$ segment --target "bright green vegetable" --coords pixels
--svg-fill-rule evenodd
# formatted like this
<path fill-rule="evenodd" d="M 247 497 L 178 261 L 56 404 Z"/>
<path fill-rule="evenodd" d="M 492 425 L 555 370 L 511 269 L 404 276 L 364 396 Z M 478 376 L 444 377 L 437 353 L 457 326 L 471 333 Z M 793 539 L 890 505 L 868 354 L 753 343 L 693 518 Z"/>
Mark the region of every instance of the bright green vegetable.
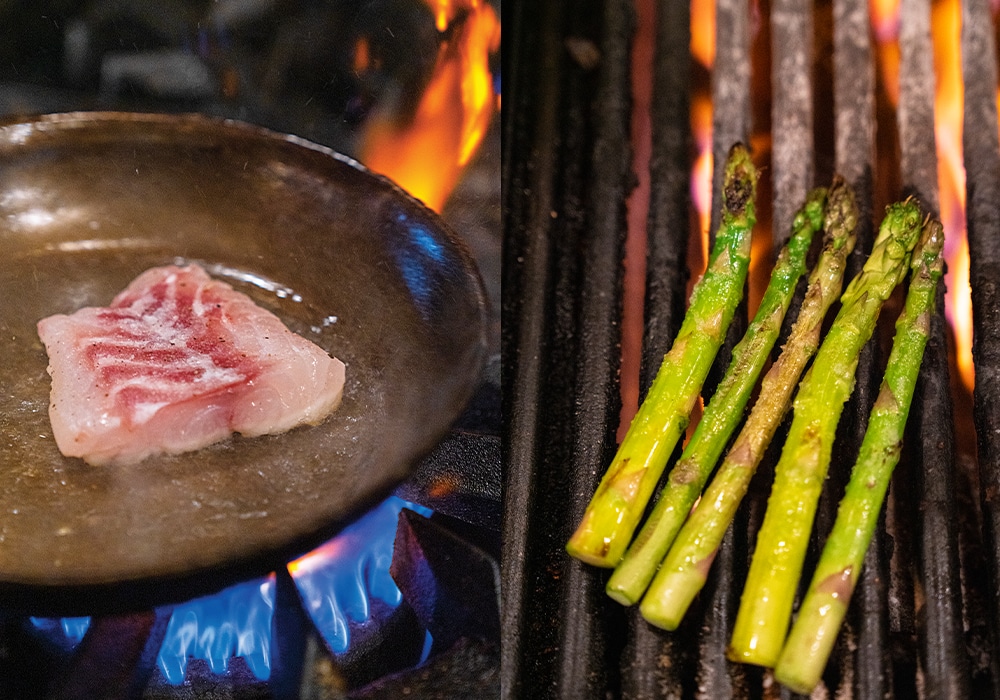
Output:
<path fill-rule="evenodd" d="M 676 444 L 688 424 L 689 416 L 743 294 L 749 262 L 752 228 L 755 222 L 755 199 L 758 174 L 745 147 L 738 144 L 731 149 L 724 173 L 722 217 L 706 272 L 694 288 L 684 321 L 617 453 L 593 496 L 577 529 L 567 545 L 567 551 L 579 559 L 598 566 L 614 567 L 621 558 Z"/>
<path fill-rule="evenodd" d="M 794 403 L 792 424 L 775 472 L 775 478 L 736 620 L 728 655 L 734 660 L 773 667 L 783 646 L 817 504 L 826 475 L 839 418 L 852 391 L 860 351 L 872 335 L 882 305 L 906 273 L 912 249 L 920 233 L 921 215 L 916 203 L 909 201 L 889 206 L 872 251 L 861 273 L 850 283 L 841 300 L 841 308 L 800 387 Z"/>
<path fill-rule="evenodd" d="M 694 598 L 704 585 L 713 559 L 747 489 L 751 479 L 788 407 L 801 374 L 818 347 L 821 327 L 827 311 L 841 294 L 846 258 L 854 248 L 857 209 L 852 188 L 839 178 L 831 188 L 824 218 L 824 246 L 811 274 L 806 294 L 793 328 L 780 356 L 763 378 L 759 396 L 744 426 L 701 500 L 679 533 L 641 604 L 641 612 L 650 623 L 671 630 L 676 629 Z"/>
<path fill-rule="evenodd" d="M 775 669 L 776 679 L 796 692 L 809 693 L 817 684 L 824 669 L 857 582 L 866 552 L 871 542 L 893 470 L 898 462 L 907 418 L 928 335 L 938 282 L 943 273 L 942 249 L 944 238 L 943 228 L 938 221 L 929 221 L 913 258 L 913 271 L 904 309 L 896 323 L 896 334 L 880 391 L 872 410 L 865 435 L 833 528 L 826 542 L 809 588 Z"/>
<path fill-rule="evenodd" d="M 607 584 L 607 593 L 623 605 L 637 602 L 651 581 L 679 529 L 699 496 L 709 475 L 722 454 L 729 439 L 739 422 L 763 366 L 775 343 L 798 281 L 806 270 L 806 257 L 815 232 L 822 226 L 826 189 L 817 189 L 811 193 L 794 220 L 792 234 L 781 251 L 758 309 L 742 340 L 734 349 L 729 367 L 707 407 L 680 459 L 673 468 L 653 510 Z"/>

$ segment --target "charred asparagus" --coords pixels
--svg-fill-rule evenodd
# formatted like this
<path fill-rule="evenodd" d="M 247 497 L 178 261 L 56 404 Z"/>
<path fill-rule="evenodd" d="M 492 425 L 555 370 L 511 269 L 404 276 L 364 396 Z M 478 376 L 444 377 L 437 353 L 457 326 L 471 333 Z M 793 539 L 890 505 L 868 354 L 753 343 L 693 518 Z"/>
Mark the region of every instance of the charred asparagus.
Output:
<path fill-rule="evenodd" d="M 673 468 L 653 510 L 607 584 L 606 590 L 611 597 L 624 604 L 634 604 L 642 596 L 704 486 L 740 419 L 763 366 L 775 343 L 798 281 L 806 270 L 806 257 L 814 234 L 822 226 L 826 189 L 817 189 L 812 192 L 794 219 L 792 234 L 780 253 L 756 314 L 740 343 L 734 348 L 730 364 L 681 457 Z"/>
<path fill-rule="evenodd" d="M 796 692 L 809 693 L 819 681 L 859 577 L 861 567 L 876 526 L 892 473 L 899 460 L 904 430 L 928 335 L 938 281 L 943 273 L 942 248 L 944 239 L 943 228 L 938 221 L 928 221 L 913 257 L 913 272 L 903 311 L 896 323 L 896 332 L 881 388 L 872 410 L 856 463 L 810 585 L 775 670 L 776 679 Z"/>
<path fill-rule="evenodd" d="M 800 387 L 794 403 L 792 424 L 775 471 L 775 479 L 739 608 L 729 651 L 731 659 L 773 667 L 783 646 L 819 495 L 826 475 L 838 420 L 852 391 L 860 351 L 872 334 L 882 305 L 906 273 L 912 249 L 920 233 L 921 214 L 916 203 L 909 201 L 889 206 L 872 251 L 860 274 L 850 283 L 841 300 L 841 308 Z"/>
<path fill-rule="evenodd" d="M 745 147 L 738 144 L 731 149 L 725 168 L 723 192 L 723 214 L 706 272 L 694 288 L 684 321 L 617 453 L 601 481 L 567 547 L 569 554 L 594 565 L 612 567 L 620 560 L 673 450 L 689 421 L 689 416 L 743 294 L 749 262 L 752 228 L 755 222 L 755 197 L 758 174 Z"/>
<path fill-rule="evenodd" d="M 780 356 L 762 380 L 760 395 L 740 433 L 698 505 L 682 528 L 641 604 L 642 615 L 652 624 L 671 630 L 677 627 L 695 596 L 703 587 L 714 556 L 747 490 L 749 483 L 789 405 L 800 375 L 819 345 L 821 327 L 827 311 L 840 294 L 847 257 L 854 247 L 857 209 L 852 188 L 839 178 L 831 189 L 824 219 L 824 246 L 811 274 L 802 307 Z"/>

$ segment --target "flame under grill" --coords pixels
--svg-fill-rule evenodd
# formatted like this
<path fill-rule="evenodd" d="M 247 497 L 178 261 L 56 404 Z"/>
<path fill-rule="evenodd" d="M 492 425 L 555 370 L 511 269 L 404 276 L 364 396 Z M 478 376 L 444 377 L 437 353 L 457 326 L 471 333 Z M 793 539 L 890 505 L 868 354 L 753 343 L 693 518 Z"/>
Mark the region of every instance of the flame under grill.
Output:
<path fill-rule="evenodd" d="M 631 189 L 629 49 L 636 28 L 631 1 L 521 3 L 509 20 L 504 62 L 504 326 L 505 504 L 503 553 L 502 688 L 503 698 L 787 697 L 765 670 L 728 662 L 725 653 L 757 528 L 762 520 L 776 453 L 765 461 L 713 565 L 708 584 L 677 633 L 660 632 L 603 594 L 607 573 L 569 558 L 563 549 L 614 452 L 618 418 L 623 264 L 627 197 Z M 987 0 L 968 0 L 963 5 L 964 138 L 976 373 L 974 420 L 978 454 L 963 460 L 955 444 L 974 429 L 954 420 L 967 414 L 954 404 L 942 285 L 900 466 L 824 682 L 839 697 L 980 697 L 1000 693 L 1000 357 L 1000 149 L 997 138 L 997 78 L 994 25 Z M 771 74 L 769 185 L 758 194 L 771 217 L 774 247 L 781 243 L 807 190 L 838 172 L 854 186 L 861 209 L 858 241 L 847 274 L 853 276 L 871 248 L 885 166 L 876 147 L 877 84 L 867 2 L 775 0 L 760 7 L 772 48 L 769 68 L 751 50 L 752 7 L 744 1 L 717 0 L 717 48 L 712 84 L 714 158 L 719 163 L 734 140 L 750 141 L 755 118 L 751 71 Z M 686 295 L 692 143 L 689 100 L 699 73 L 690 56 L 690 10 L 687 3 L 658 3 L 653 64 L 652 141 L 640 394 L 647 388 L 682 319 Z M 901 1 L 899 103 L 892 120 L 888 198 L 915 195 L 934 214 L 939 208 L 930 37 L 930 0 Z M 856 389 L 844 413 L 805 571 L 816 561 L 864 432 L 886 357 L 872 341 L 860 360 Z M 717 382 L 746 323 L 745 310 L 737 319 L 706 388 Z"/>

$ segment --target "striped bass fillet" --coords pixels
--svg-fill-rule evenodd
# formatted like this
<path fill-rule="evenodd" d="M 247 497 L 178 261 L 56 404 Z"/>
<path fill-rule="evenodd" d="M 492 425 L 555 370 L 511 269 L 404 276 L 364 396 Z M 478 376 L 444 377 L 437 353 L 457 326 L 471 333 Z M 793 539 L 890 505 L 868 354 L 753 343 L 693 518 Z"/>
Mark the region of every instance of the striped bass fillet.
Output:
<path fill-rule="evenodd" d="M 49 413 L 56 444 L 65 456 L 82 458 L 92 465 L 136 463 L 155 453 L 173 454 L 199 449 L 238 433 L 246 437 L 280 433 L 302 424 L 318 425 L 340 404 L 345 378 L 345 365 L 311 342 L 291 331 L 276 316 L 227 284 L 212 279 L 200 266 L 162 266 L 145 271 L 105 308 L 85 307 L 70 315 L 53 315 L 38 322 L 38 332 L 47 352 L 52 383 Z"/>

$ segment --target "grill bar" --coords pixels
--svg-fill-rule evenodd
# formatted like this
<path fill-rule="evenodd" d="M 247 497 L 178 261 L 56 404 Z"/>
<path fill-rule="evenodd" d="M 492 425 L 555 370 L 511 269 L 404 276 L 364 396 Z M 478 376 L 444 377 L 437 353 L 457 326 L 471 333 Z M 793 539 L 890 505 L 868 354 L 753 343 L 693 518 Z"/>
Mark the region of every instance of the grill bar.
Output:
<path fill-rule="evenodd" d="M 687 47 L 690 43 L 690 7 L 688 3 L 658 3 L 656 9 L 656 49 L 654 65 L 652 104 L 652 149 L 650 169 L 650 203 L 647 224 L 647 267 L 644 339 L 640 376 L 641 394 L 647 391 L 680 325 L 686 304 L 684 292 L 688 274 L 686 266 L 689 227 L 691 134 L 689 121 L 691 60 L 688 51 L 670 47 Z"/>
<path fill-rule="evenodd" d="M 814 84 L 813 73 L 814 15 L 813 4 L 807 0 L 777 0 L 772 7 L 770 24 L 772 60 L 771 71 L 772 102 L 771 115 L 772 132 L 782 137 L 772 139 L 773 195 L 771 263 L 774 254 L 787 240 L 795 213 L 816 181 L 816 150 L 814 142 Z M 749 534 L 748 557 L 753 552 L 753 540 L 763 521 L 774 470 L 789 422 L 786 417 L 750 486 L 744 506 L 747 512 L 747 530 Z M 801 303 L 805 288 L 801 285 L 787 313 L 779 346 L 785 342 Z M 791 693 L 783 687 L 780 691 L 781 697 L 791 697 Z M 754 668 L 758 676 L 765 672 Z"/>
<path fill-rule="evenodd" d="M 962 599 L 956 531 L 954 526 L 956 503 L 954 492 L 956 488 L 954 436 L 950 421 L 953 407 L 950 395 L 942 284 L 939 290 L 937 313 L 933 319 L 912 413 L 914 425 L 910 432 L 912 444 L 917 444 L 919 453 L 915 463 L 922 518 L 917 521 L 920 549 L 917 574 L 923 590 L 924 611 L 920 642 L 921 663 L 927 697 L 954 698 L 973 698 L 967 651 L 963 634 Z"/>
<path fill-rule="evenodd" d="M 748 144 L 751 130 L 750 93 L 750 30 L 749 5 L 738 0 L 718 0 L 716 4 L 716 50 L 712 81 L 713 127 L 713 190 L 710 233 L 712 242 L 721 217 L 721 193 L 724 163 L 732 144 L 738 141 Z"/>
<path fill-rule="evenodd" d="M 934 125 L 934 95 L 935 79 L 931 47 L 930 0 L 901 0 L 900 42 L 901 65 L 900 74 L 900 101 L 898 115 L 898 129 L 901 148 L 900 169 L 904 184 L 904 196 L 912 194 L 920 200 L 928 213 L 938 215 L 939 205 Z"/>
<path fill-rule="evenodd" d="M 963 139 L 967 197 L 966 211 L 973 310 L 973 349 L 975 365 L 974 414 L 976 427 L 987 566 L 991 583 L 988 601 L 993 650 L 998 648 L 1000 629 L 1000 495 L 1000 296 L 997 286 L 1000 275 L 1000 212 L 996 209 L 1000 196 L 1000 145 L 997 132 L 996 88 L 997 84 L 996 55 L 989 4 L 980 0 L 965 0 L 962 13 L 962 48 L 965 97 Z M 994 695 L 998 693 L 998 659 L 995 653 L 992 659 Z"/>
<path fill-rule="evenodd" d="M 712 210 L 709 234 L 709 248 L 714 244 L 714 233 L 721 222 L 723 167 L 731 145 L 736 142 L 750 143 L 751 123 L 750 78 L 750 5 L 739 0 L 719 0 L 716 4 L 716 52 L 712 80 L 713 127 L 712 140 L 713 166 Z M 729 661 L 725 654 L 739 602 L 739 593 L 747 570 L 745 511 L 741 511 L 721 543 L 713 563 L 712 572 L 701 595 L 703 602 L 702 620 L 699 632 L 697 678 L 698 692 L 707 697 L 745 697 L 747 693 L 747 667 Z M 746 297 L 734 316 L 727 335 L 702 391 L 706 404 L 729 364 L 732 350 L 742 337 L 747 327 Z"/>
<path fill-rule="evenodd" d="M 552 2 L 537 8 L 517 2 L 514 16 L 504 20 L 521 39 L 508 54 L 516 59 L 503 70 L 510 86 L 502 114 L 505 147 L 508 151 L 503 173 L 505 237 L 504 288 L 524 290 L 518 295 L 503 295 L 502 351 L 513 370 L 505 373 L 503 391 L 507 433 L 503 436 L 508 465 L 505 471 L 503 535 L 501 563 L 506 578 L 502 590 L 501 686 L 504 697 L 518 697 L 522 676 L 522 644 L 529 569 L 527 561 L 529 513 L 534 512 L 535 456 L 540 447 L 539 411 L 542 405 L 543 352 L 548 314 L 546 295 L 550 287 L 551 245 L 549 212 L 553 210 L 555 197 L 555 172 L 559 158 L 558 113 L 561 91 L 561 42 L 558 30 L 564 5 Z M 538 65 L 539 85 L 533 90 L 527 71 L 520 66 Z"/>
<path fill-rule="evenodd" d="M 593 162 L 586 202 L 589 222 L 581 237 L 583 260 L 578 297 L 581 303 L 577 335 L 580 351 L 575 364 L 576 380 L 576 408 L 573 420 L 572 469 L 567 475 L 573 491 L 560 541 L 569 539 L 615 450 L 614 433 L 621 407 L 617 374 L 620 362 L 620 332 L 622 269 L 626 223 L 625 203 L 631 163 L 630 138 L 629 49 L 634 19 L 630 0 L 607 0 L 603 14 L 604 35 L 600 45 L 601 59 L 595 99 Z M 571 699 L 602 696 L 603 689 L 593 675 L 594 662 L 605 662 L 604 650 L 596 647 L 592 640 L 604 631 L 596 629 L 609 606 L 604 593 L 605 575 L 572 558 L 564 570 L 560 640 L 564 653 L 558 679 L 559 697 Z"/>
<path fill-rule="evenodd" d="M 685 292 L 688 275 L 686 266 L 689 228 L 690 156 L 690 56 L 687 50 L 676 50 L 690 45 L 690 4 L 681 3 L 656 3 L 656 28 L 651 111 L 652 121 L 652 149 L 650 167 L 650 202 L 647 223 L 647 265 L 644 330 L 640 374 L 640 394 L 645 395 L 681 323 L 686 303 Z M 686 626 L 673 635 L 662 635 L 643 620 L 637 608 L 628 609 L 628 642 L 623 658 L 622 698 L 650 699 L 668 695 L 682 697 L 689 694 L 694 674 L 690 654 L 692 633 Z M 660 659 L 671 659 L 669 664 L 661 663 Z"/>
<path fill-rule="evenodd" d="M 782 136 L 773 140 L 772 151 L 774 202 L 772 235 L 775 250 L 784 243 L 790 230 L 794 216 L 814 182 L 813 103 L 813 85 L 811 69 L 813 38 L 813 23 L 812 4 L 807 0 L 774 0 L 771 15 L 772 49 L 772 105 L 771 116 L 773 132 Z"/>
<path fill-rule="evenodd" d="M 923 590 L 924 608 L 919 647 L 925 694 L 930 698 L 971 698 L 971 684 L 963 631 L 961 590 L 957 539 L 949 522 L 955 513 L 956 465 L 944 309 L 945 283 L 939 281 L 937 301 L 912 411 L 910 443 L 918 445 L 912 460 L 905 461 L 895 477 L 893 487 L 915 478 L 922 518 L 908 521 L 920 537 L 916 573 Z M 930 4 L 927 0 L 903 0 L 901 7 L 901 53 L 899 127 L 901 150 L 901 171 L 904 193 L 916 195 L 930 215 L 938 215 L 937 166 L 934 133 L 934 75 L 931 51 Z"/>

